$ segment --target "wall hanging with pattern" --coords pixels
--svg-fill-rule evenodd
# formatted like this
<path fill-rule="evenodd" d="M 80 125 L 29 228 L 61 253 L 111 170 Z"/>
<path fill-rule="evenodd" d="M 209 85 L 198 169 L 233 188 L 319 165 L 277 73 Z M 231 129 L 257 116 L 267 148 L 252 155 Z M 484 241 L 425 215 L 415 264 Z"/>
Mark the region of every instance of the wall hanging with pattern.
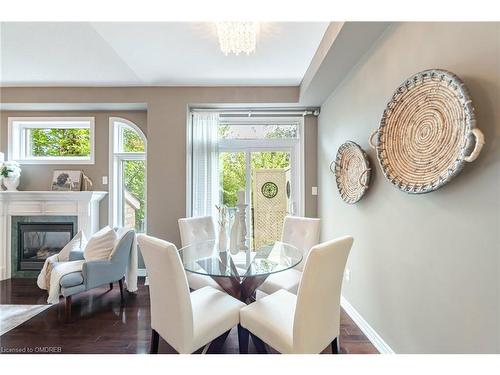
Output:
<path fill-rule="evenodd" d="M 431 192 L 443 186 L 461 171 L 465 162 L 472 162 L 477 158 L 484 144 L 483 132 L 476 128 L 474 110 L 469 93 L 463 82 L 453 73 L 444 70 L 432 69 L 415 74 L 398 87 L 385 109 L 378 129 L 370 136 L 369 143 L 376 150 L 377 158 L 385 176 L 391 183 L 403 191 L 414 194 Z"/>
<path fill-rule="evenodd" d="M 352 141 L 347 141 L 339 147 L 336 158 L 330 165 L 330 169 L 335 175 L 337 185 L 341 198 L 347 203 L 352 204 L 358 202 L 365 193 L 369 186 L 371 170 L 369 165 L 369 161 L 366 154 L 359 145 Z M 331 169 L 333 164 L 335 164 L 335 170 Z"/>

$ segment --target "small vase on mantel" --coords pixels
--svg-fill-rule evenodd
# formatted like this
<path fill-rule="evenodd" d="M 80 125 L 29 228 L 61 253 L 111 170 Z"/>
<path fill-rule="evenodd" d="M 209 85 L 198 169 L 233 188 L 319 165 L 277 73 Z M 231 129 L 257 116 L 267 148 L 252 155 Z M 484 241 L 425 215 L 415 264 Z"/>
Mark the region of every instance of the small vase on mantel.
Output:
<path fill-rule="evenodd" d="M 14 176 L 10 177 L 3 177 L 3 184 L 5 187 L 7 191 L 17 191 L 20 181 L 20 176 Z"/>
<path fill-rule="evenodd" d="M 2 182 L 5 187 L 8 191 L 17 191 L 17 187 L 19 186 L 20 180 L 21 169 L 18 162 L 13 161 L 6 161 L 1 164 L 0 171 L 0 176 L 2 176 Z"/>

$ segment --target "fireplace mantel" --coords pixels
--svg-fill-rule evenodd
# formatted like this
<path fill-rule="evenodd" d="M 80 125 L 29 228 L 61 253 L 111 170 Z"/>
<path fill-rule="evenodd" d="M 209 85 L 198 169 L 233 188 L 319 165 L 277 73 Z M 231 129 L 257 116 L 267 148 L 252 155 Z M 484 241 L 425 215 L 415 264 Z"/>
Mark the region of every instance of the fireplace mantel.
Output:
<path fill-rule="evenodd" d="M 81 201 L 90 203 L 91 202 L 102 200 L 108 193 L 104 191 L 80 191 L 76 192 L 68 191 L 69 192 L 61 191 L 0 191 L 0 202 L 11 201 Z"/>
<path fill-rule="evenodd" d="M 99 229 L 99 203 L 108 193 L 103 191 L 63 192 L 59 191 L 0 191 L 0 280 L 11 278 L 11 248 L 10 244 L 11 232 L 11 216 L 77 216 L 78 222 L 78 230 L 82 230 L 88 238 Z"/>

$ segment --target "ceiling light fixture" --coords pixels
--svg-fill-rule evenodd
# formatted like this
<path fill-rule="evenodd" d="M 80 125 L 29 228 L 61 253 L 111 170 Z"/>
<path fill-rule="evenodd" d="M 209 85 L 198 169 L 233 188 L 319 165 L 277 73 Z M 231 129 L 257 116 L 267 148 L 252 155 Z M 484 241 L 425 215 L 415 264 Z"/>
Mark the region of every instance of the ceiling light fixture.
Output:
<path fill-rule="evenodd" d="M 255 52 L 256 48 L 257 36 L 259 25 L 257 22 L 217 22 L 216 25 L 221 51 L 226 55 L 233 53 L 236 55 L 243 53 L 249 54 Z"/>

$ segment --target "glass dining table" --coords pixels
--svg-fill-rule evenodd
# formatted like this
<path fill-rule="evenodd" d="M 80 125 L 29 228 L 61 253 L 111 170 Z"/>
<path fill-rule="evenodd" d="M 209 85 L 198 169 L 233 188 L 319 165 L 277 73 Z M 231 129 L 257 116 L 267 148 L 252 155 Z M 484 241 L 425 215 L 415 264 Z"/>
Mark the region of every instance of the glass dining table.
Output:
<path fill-rule="evenodd" d="M 233 253 L 228 250 L 220 252 L 217 240 L 211 240 L 191 244 L 180 249 L 179 253 L 184 269 L 188 272 L 208 276 L 214 280 L 230 295 L 246 303 L 253 301 L 255 291 L 265 280 L 269 275 L 287 270 L 302 262 L 302 252 L 292 245 L 277 241 L 272 244 L 259 248 L 254 251 L 244 250 Z"/>

